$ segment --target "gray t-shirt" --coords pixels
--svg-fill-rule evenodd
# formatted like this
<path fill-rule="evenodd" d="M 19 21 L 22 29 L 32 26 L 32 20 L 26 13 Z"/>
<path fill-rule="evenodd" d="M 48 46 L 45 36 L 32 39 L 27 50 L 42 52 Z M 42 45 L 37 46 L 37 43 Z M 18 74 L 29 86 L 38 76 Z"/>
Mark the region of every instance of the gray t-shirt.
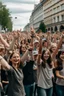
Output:
<path fill-rule="evenodd" d="M 42 65 L 39 65 L 38 70 L 38 86 L 42 88 L 47 89 L 53 87 L 52 78 L 53 75 L 52 68 L 49 68 L 48 64 L 46 64 L 46 68 L 43 68 Z"/>
<path fill-rule="evenodd" d="M 58 78 L 57 77 L 56 84 L 63 86 L 64 86 L 64 79 Z M 63 69 L 60 71 L 59 72 L 60 75 L 64 76 L 64 63 L 63 65 Z"/>
<path fill-rule="evenodd" d="M 24 88 L 23 83 L 23 73 L 21 67 L 17 70 L 15 68 L 11 67 L 9 71 L 8 69 L 8 73 L 9 83 L 8 92 L 8 96 L 25 96 Z"/>

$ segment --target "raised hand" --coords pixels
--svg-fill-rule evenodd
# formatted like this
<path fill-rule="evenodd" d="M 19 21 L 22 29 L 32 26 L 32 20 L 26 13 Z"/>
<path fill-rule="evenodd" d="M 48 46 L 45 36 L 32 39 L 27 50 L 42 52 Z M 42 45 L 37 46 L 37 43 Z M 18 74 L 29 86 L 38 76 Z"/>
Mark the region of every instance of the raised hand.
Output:
<path fill-rule="evenodd" d="M 33 27 L 31 27 L 31 37 L 35 37 L 35 31 Z"/>
<path fill-rule="evenodd" d="M 34 50 L 33 49 L 33 46 L 29 46 L 28 49 L 30 51 Z"/>
<path fill-rule="evenodd" d="M 19 37 L 18 38 L 18 34 L 19 33 L 15 32 L 13 34 L 14 39 L 18 39 Z"/>

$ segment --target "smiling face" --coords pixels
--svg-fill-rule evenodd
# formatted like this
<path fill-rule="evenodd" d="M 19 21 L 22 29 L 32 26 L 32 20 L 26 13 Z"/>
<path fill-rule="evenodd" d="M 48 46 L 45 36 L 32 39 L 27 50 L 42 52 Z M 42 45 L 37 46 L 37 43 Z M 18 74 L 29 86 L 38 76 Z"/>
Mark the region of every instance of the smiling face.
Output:
<path fill-rule="evenodd" d="M 26 52 L 26 45 L 24 43 L 21 48 L 22 52 Z"/>
<path fill-rule="evenodd" d="M 49 59 L 50 55 L 50 53 L 48 49 L 47 50 L 43 50 L 41 59 L 44 61 L 47 61 Z"/>
<path fill-rule="evenodd" d="M 51 50 L 53 51 L 51 52 L 55 52 L 55 51 L 57 47 L 56 46 L 52 46 Z"/>
<path fill-rule="evenodd" d="M 20 63 L 20 55 L 18 53 L 14 53 L 10 59 L 11 63 L 12 61 L 12 66 L 17 67 L 19 67 Z"/>
<path fill-rule="evenodd" d="M 48 60 L 48 59 L 50 55 L 49 54 L 49 50 L 46 50 L 43 56 L 44 60 Z"/>

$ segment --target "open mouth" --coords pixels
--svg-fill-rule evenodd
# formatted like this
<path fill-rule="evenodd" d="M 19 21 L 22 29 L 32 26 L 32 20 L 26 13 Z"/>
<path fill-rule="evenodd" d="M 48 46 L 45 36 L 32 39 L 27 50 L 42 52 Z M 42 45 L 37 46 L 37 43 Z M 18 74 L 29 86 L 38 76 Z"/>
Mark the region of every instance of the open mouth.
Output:
<path fill-rule="evenodd" d="M 14 60 L 14 63 L 19 63 L 19 60 Z"/>
<path fill-rule="evenodd" d="M 45 59 L 48 59 L 49 56 L 44 56 Z"/>

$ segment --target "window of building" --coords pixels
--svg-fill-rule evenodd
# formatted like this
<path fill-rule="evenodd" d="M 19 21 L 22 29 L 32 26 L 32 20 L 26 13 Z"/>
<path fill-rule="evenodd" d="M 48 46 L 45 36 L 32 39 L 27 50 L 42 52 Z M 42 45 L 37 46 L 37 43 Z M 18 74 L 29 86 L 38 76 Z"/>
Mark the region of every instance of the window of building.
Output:
<path fill-rule="evenodd" d="M 58 8 L 54 8 L 54 13 L 56 13 L 57 9 Z"/>
<path fill-rule="evenodd" d="M 55 12 L 55 7 L 54 9 L 54 14 Z"/>
<path fill-rule="evenodd" d="M 53 19 L 55 24 L 56 20 L 55 17 Z"/>
<path fill-rule="evenodd" d="M 64 4 L 61 5 L 61 10 L 64 10 Z"/>
<path fill-rule="evenodd" d="M 58 29 L 56 25 L 54 29 L 56 32 Z"/>
<path fill-rule="evenodd" d="M 57 9 L 57 11 L 60 11 L 60 6 L 58 6 Z"/>
<path fill-rule="evenodd" d="M 59 22 L 59 16 L 57 16 L 57 22 Z"/>
<path fill-rule="evenodd" d="M 64 15 L 61 15 L 62 21 L 64 20 Z"/>

